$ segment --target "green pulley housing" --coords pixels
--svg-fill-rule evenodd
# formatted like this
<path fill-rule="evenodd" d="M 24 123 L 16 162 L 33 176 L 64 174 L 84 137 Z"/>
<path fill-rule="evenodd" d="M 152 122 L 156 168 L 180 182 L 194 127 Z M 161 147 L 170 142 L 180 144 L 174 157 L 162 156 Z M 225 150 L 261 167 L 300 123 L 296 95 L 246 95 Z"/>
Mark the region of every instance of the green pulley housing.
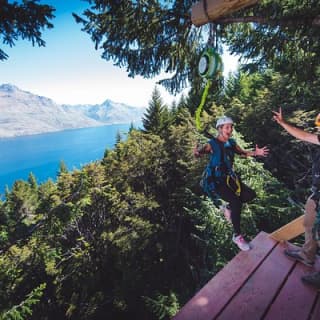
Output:
<path fill-rule="evenodd" d="M 198 66 L 199 75 L 204 78 L 213 80 L 218 76 L 222 74 L 223 68 L 222 60 L 220 56 L 213 48 L 209 48 L 203 52 L 200 58 Z"/>
<path fill-rule="evenodd" d="M 213 48 L 209 48 L 203 52 L 200 58 L 198 66 L 198 71 L 200 76 L 206 80 L 206 83 L 200 104 L 197 109 L 195 114 L 196 126 L 198 130 L 201 130 L 200 116 L 211 84 L 211 81 L 217 78 L 222 75 L 223 69 L 223 65 L 222 60 L 220 56 Z"/>

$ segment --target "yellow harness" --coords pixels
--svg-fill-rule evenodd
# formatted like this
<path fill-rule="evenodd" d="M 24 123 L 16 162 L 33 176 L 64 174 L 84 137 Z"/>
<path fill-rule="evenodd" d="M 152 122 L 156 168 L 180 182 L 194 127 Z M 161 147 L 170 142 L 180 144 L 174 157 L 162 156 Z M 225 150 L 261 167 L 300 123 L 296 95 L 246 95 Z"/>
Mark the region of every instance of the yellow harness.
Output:
<path fill-rule="evenodd" d="M 233 176 L 227 175 L 226 179 L 226 183 L 229 188 L 234 191 L 237 196 L 240 196 L 241 190 L 241 184 L 239 178 L 235 175 Z M 232 184 L 233 181 L 233 186 Z"/>

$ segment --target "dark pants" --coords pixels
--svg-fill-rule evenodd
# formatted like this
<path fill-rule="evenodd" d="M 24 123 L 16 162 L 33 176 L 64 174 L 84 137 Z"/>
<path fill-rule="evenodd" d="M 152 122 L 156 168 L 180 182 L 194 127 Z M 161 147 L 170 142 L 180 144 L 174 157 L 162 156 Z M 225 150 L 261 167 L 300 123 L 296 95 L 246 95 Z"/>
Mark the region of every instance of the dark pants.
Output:
<path fill-rule="evenodd" d="M 242 204 L 248 202 L 252 200 L 256 197 L 256 192 L 241 182 L 240 181 L 241 187 L 241 191 L 239 196 L 235 194 L 235 193 L 225 182 L 221 182 L 217 187 L 216 191 L 221 198 L 225 201 L 229 203 L 231 214 L 232 222 L 235 234 L 237 235 L 241 234 L 240 225 L 240 219 L 242 207 Z"/>

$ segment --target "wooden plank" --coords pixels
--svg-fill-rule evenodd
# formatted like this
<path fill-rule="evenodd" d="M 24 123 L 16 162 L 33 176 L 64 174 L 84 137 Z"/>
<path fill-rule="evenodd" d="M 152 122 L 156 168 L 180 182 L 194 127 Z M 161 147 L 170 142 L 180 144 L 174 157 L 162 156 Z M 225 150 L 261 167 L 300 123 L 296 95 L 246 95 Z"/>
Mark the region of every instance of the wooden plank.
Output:
<path fill-rule="evenodd" d="M 274 247 L 278 244 L 264 232 L 260 232 L 251 243 L 253 247 L 250 251 L 244 252 L 243 251 L 238 254 L 213 278 L 181 309 L 173 319 L 176 320 L 211 320 L 215 318 L 246 281 L 250 275 L 259 265 Z"/>
<path fill-rule="evenodd" d="M 263 316 L 279 290 L 285 281 L 288 274 L 293 267 L 295 262 L 286 258 L 283 253 L 285 247 L 283 244 L 279 244 L 266 258 L 263 263 L 252 275 L 237 294 L 217 318 L 219 320 L 224 320 L 235 319 L 234 314 L 237 320 L 251 320 L 262 319 Z M 274 319 L 279 319 L 275 317 Z"/>
<path fill-rule="evenodd" d="M 304 227 L 303 225 L 304 215 L 301 215 L 301 216 L 292 221 L 279 229 L 270 234 L 270 237 L 277 241 L 285 241 L 290 240 L 304 233 Z"/>
<path fill-rule="evenodd" d="M 194 4 L 191 9 L 191 19 L 192 23 L 196 26 L 200 26 L 205 24 L 211 21 L 217 20 L 217 19 L 248 6 L 252 5 L 258 2 L 258 0 L 206 0 L 207 6 L 207 14 L 205 10 L 204 0 L 200 0 L 200 1 Z"/>
<path fill-rule="evenodd" d="M 305 320 L 309 319 L 310 313 L 313 305 L 317 296 L 317 291 L 311 287 L 302 283 L 301 276 L 305 274 L 310 272 L 310 268 L 307 267 L 300 263 L 296 263 L 296 265 L 293 271 L 289 276 L 285 284 L 279 293 L 276 299 L 268 311 L 264 320 L 275 320 L 273 319 L 282 320 Z"/>

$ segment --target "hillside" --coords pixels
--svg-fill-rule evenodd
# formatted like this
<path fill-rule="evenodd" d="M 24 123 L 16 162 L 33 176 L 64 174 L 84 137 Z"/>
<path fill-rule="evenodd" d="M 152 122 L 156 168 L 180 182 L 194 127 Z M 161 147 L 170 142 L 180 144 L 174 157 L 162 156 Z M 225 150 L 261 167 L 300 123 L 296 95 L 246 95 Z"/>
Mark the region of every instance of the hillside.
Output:
<path fill-rule="evenodd" d="M 141 121 L 144 109 L 130 106 L 108 100 L 99 105 L 60 105 L 48 98 L 24 91 L 13 85 L 8 84 L 4 84 L 0 86 L 0 138 L 35 134 L 87 127 L 91 127 L 104 125 L 137 122 Z"/>

